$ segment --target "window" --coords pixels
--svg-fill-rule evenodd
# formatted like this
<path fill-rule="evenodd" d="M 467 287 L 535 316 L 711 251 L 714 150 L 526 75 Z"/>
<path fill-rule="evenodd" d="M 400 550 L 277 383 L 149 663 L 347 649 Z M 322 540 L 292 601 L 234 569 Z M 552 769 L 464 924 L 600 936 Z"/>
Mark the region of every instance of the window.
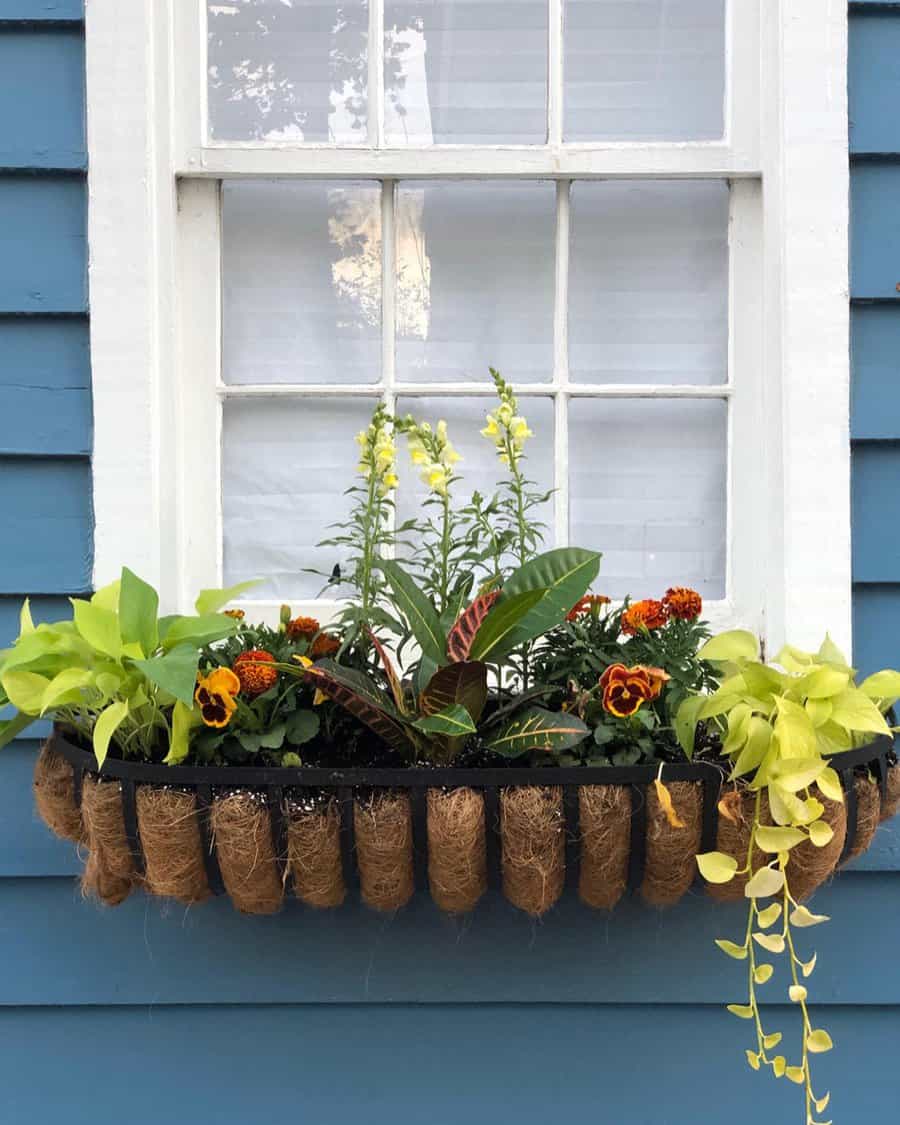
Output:
<path fill-rule="evenodd" d="M 840 213 L 841 181 L 829 196 L 802 161 L 801 131 L 787 128 L 792 81 L 808 114 L 841 110 L 815 101 L 837 61 L 843 27 L 818 30 L 813 0 L 798 0 L 790 20 L 753 0 L 183 0 L 172 16 L 141 0 L 153 51 L 133 41 L 154 81 L 132 80 L 134 116 L 103 114 L 102 15 L 89 28 L 89 96 L 95 119 L 91 169 L 102 195 L 103 140 L 150 162 L 139 256 L 147 282 L 151 437 L 140 447 L 154 490 L 152 525 L 164 531 L 156 546 L 142 527 L 132 531 L 178 602 L 194 587 L 269 574 L 254 596 L 262 608 L 309 603 L 321 585 L 304 567 L 329 568 L 333 558 L 315 549 L 327 522 L 340 518 L 353 438 L 379 397 L 399 412 L 446 418 L 463 454 L 466 486 L 488 490 L 496 472 L 490 447 L 475 436 L 492 391 L 488 363 L 512 381 L 536 433 L 529 474 L 555 492 L 547 515 L 551 543 L 577 542 L 604 551 L 601 586 L 612 595 L 651 595 L 681 581 L 703 592 L 714 620 L 778 632 L 793 610 L 845 585 L 842 529 L 816 596 L 810 556 L 801 563 L 812 506 L 802 498 L 797 449 L 831 444 L 831 483 L 842 493 L 841 367 L 835 386 L 795 369 L 825 356 L 815 325 L 833 324 L 842 270 L 815 245 Z M 113 383 L 113 343 L 126 329 L 103 317 L 101 281 L 116 273 L 111 252 L 93 259 L 96 394 L 99 340 L 99 452 L 102 463 L 105 407 L 132 392 Z M 127 540 L 111 521 L 126 505 L 106 478 L 98 480 L 98 566 Z M 421 497 L 409 471 L 397 500 L 401 514 L 413 510 Z M 798 426 L 803 405 L 827 422 L 815 439 Z M 803 309 L 803 343 L 791 336 L 787 307 Z M 817 269 L 832 303 L 801 289 Z M 787 70 L 790 50 L 816 73 Z"/>

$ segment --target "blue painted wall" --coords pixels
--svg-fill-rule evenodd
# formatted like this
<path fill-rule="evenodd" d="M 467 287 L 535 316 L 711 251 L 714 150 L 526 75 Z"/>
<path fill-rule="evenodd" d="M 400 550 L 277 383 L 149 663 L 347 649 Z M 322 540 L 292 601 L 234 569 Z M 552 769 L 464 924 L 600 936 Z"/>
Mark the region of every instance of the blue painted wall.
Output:
<path fill-rule="evenodd" d="M 389 921 L 353 908 L 322 917 L 295 905 L 275 919 L 242 919 L 223 901 L 189 912 L 136 897 L 114 912 L 80 901 L 73 848 L 54 840 L 34 818 L 28 785 L 37 742 L 25 738 L 3 753 L 0 772 L 0 1125 L 101 1125 L 286 1120 L 331 1125 L 355 1120 L 402 1125 L 590 1120 L 627 1125 L 739 1125 L 802 1120 L 797 1090 L 753 1076 L 741 1061 L 746 1028 L 720 1009 L 741 996 L 740 968 L 712 949 L 712 938 L 738 932 L 741 912 L 696 896 L 664 915 L 628 903 L 608 919 L 568 902 L 537 926 L 494 898 L 463 924 L 441 917 L 425 899 Z M 90 581 L 90 385 L 86 283 L 82 16 L 79 0 L 0 0 L 0 503 L 6 531 L 0 562 L 0 639 L 14 636 L 20 595 L 36 591 L 35 612 L 52 617 Z M 853 125 L 853 398 L 856 633 L 859 664 L 868 668 L 897 662 L 900 626 L 900 272 L 900 137 L 895 96 L 900 86 L 900 8 L 866 2 L 852 6 L 851 98 Z M 874 850 L 818 899 L 836 921 L 814 934 L 821 958 L 814 992 L 839 1049 L 821 1063 L 822 1082 L 835 1084 L 834 1118 L 848 1125 L 896 1119 L 895 1046 L 900 1035 L 900 968 L 894 951 L 900 926 L 900 827 L 883 828 Z M 796 1011 L 777 1006 L 771 1024 L 796 1031 Z"/>

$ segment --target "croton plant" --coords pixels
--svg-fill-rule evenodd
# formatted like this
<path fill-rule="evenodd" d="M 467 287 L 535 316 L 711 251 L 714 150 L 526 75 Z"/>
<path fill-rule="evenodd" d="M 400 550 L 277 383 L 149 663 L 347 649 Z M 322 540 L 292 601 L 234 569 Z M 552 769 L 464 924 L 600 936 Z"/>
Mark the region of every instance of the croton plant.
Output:
<path fill-rule="evenodd" d="M 641 600 L 615 604 L 594 587 L 600 570 L 600 553 L 576 547 L 542 550 L 544 493 L 526 477 L 529 427 L 511 387 L 492 369 L 498 397 L 481 433 L 495 449 L 501 478 L 494 496 L 464 495 L 461 461 L 444 423 L 394 417 L 381 405 L 358 438 L 359 460 L 348 517 L 325 541 L 340 557 L 324 584 L 342 608 L 326 625 L 283 607 L 277 624 L 249 624 L 240 608 L 227 609 L 253 584 L 200 592 L 193 614 L 160 616 L 157 592 L 129 570 L 88 599 L 72 599 L 71 618 L 36 625 L 25 602 L 17 642 L 0 655 L 0 701 L 14 710 L 0 725 L 0 746 L 40 717 L 52 717 L 93 748 L 100 766 L 108 755 L 169 764 L 365 765 L 658 765 L 657 791 L 676 828 L 679 824 L 663 781 L 665 764 L 697 757 L 717 761 L 756 798 L 746 864 L 716 852 L 698 856 L 699 871 L 713 884 L 744 878 L 749 918 L 742 941 L 719 940 L 722 951 L 748 965 L 748 1000 L 729 1009 L 754 1028 L 748 1064 L 803 1086 L 807 1125 L 813 1125 L 829 1100 L 812 1087 L 811 1057 L 832 1047 L 828 1033 L 810 1020 L 806 987 L 816 956 L 800 951 L 795 931 L 825 921 L 793 897 L 787 875 L 791 849 L 807 841 L 824 848 L 831 837 L 820 796 L 842 801 L 841 786 L 828 758 L 891 730 L 885 716 L 900 694 L 900 673 L 883 671 L 857 685 L 854 671 L 829 639 L 813 654 L 786 647 L 771 664 L 760 660 L 758 639 L 742 630 L 711 638 L 696 591 L 676 586 Z M 795 1058 L 779 1052 L 781 1034 L 764 1031 L 759 997 L 780 955 L 792 974 L 788 997 L 800 1010 L 801 1042 Z M 395 523 L 398 436 L 428 493 L 417 519 Z"/>

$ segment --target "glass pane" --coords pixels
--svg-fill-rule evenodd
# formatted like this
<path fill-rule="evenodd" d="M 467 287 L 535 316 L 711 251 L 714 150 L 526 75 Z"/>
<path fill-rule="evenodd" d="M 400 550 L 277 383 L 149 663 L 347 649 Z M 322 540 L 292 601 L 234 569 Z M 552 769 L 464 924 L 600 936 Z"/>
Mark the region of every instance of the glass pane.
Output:
<path fill-rule="evenodd" d="M 252 591 L 251 597 L 289 600 L 316 597 L 326 579 L 301 572 L 310 566 L 330 574 L 333 564 L 345 561 L 338 548 L 316 548 L 317 543 L 331 534 L 328 526 L 347 517 L 351 500 L 343 492 L 351 484 L 356 462 L 355 435 L 368 424 L 373 404 L 369 399 L 321 399 L 316 397 L 292 400 L 272 398 L 224 403 L 222 447 L 223 568 L 225 585 L 263 576 L 266 581 Z"/>
<path fill-rule="evenodd" d="M 727 407 L 723 400 L 619 400 L 573 399 L 570 404 L 570 542 L 604 552 L 596 589 L 610 596 L 660 597 L 669 585 L 688 585 L 710 600 L 725 596 L 726 549 Z"/>
<path fill-rule="evenodd" d="M 711 385 L 728 381 L 728 187 L 720 181 L 631 181 L 573 184 L 569 302 L 570 375 L 573 381 Z"/>
<path fill-rule="evenodd" d="M 397 202 L 397 292 L 396 297 L 397 335 L 396 366 L 398 379 L 446 381 L 488 379 L 488 365 L 496 366 L 509 381 L 548 381 L 552 377 L 555 246 L 555 186 L 550 183 L 495 182 L 489 183 L 455 183 L 401 186 Z"/>
<path fill-rule="evenodd" d="M 565 139 L 575 141 L 614 140 L 668 141 L 718 139 L 724 134 L 726 0 L 565 0 Z"/>
<path fill-rule="evenodd" d="M 388 145 L 460 143 L 489 145 L 499 143 L 544 144 L 547 133 L 546 89 L 548 0 L 385 0 L 385 132 Z"/>
<path fill-rule="evenodd" d="M 211 140 L 365 144 L 367 140 L 367 66 L 368 0 L 207 0 L 209 133 Z"/>
<path fill-rule="evenodd" d="M 285 383 L 371 383 L 379 378 L 381 359 L 381 306 L 382 282 L 380 188 L 374 185 L 243 181 L 223 185 L 223 379 L 234 384 Z"/>

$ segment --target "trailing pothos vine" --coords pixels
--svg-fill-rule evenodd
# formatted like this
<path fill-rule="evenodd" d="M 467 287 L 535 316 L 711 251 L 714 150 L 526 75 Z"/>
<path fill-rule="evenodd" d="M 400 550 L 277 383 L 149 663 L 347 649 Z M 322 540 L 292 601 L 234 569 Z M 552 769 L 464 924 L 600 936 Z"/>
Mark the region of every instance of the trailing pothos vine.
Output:
<path fill-rule="evenodd" d="M 805 844 L 817 849 L 828 847 L 835 836 L 822 801 L 843 802 L 840 777 L 828 763 L 831 756 L 864 743 L 874 735 L 891 733 L 884 714 L 900 696 L 900 673 L 883 671 L 856 685 L 854 671 L 828 637 L 815 655 L 787 645 L 770 665 L 760 661 L 757 638 L 741 630 L 713 637 L 697 654 L 719 670 L 718 687 L 712 694 L 688 697 L 680 707 L 676 726 L 688 754 L 692 751 L 698 723 L 712 724 L 721 733 L 723 754 L 732 762 L 731 779 L 753 797 L 744 864 L 717 850 L 697 857 L 702 876 L 715 885 L 742 879 L 749 917 L 741 943 L 719 938 L 715 944 L 728 956 L 747 963 L 747 1001 L 727 1006 L 730 1013 L 753 1024 L 756 1044 L 745 1053 L 753 1071 L 770 1070 L 775 1078 L 785 1078 L 804 1088 L 806 1125 L 830 1125 L 816 1120 L 829 1104 L 831 1094 L 815 1092 L 811 1057 L 833 1049 L 831 1035 L 811 1020 L 805 983 L 816 967 L 816 953 L 800 953 L 796 932 L 828 921 L 827 916 L 812 913 L 791 890 L 792 852 Z M 774 958 L 786 958 L 790 979 L 788 998 L 800 1012 L 800 1038 L 792 1056 L 780 1052 L 782 1033 L 765 1031 L 759 993 L 775 974 Z M 723 799 L 719 813 L 733 819 L 734 810 Z"/>

